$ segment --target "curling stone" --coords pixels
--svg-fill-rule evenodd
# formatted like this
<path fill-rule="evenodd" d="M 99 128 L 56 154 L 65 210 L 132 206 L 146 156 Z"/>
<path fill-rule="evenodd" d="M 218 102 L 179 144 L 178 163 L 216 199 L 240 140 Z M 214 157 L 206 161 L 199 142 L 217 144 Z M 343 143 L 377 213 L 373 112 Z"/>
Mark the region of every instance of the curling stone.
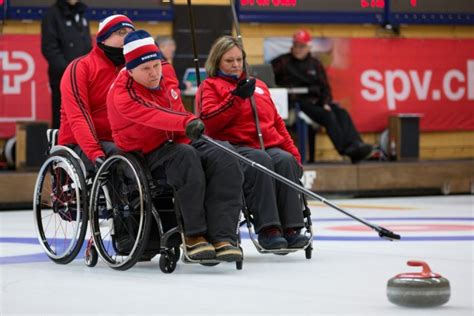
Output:
<path fill-rule="evenodd" d="M 432 272 L 428 264 L 422 261 L 409 261 L 406 263 L 410 266 L 420 266 L 424 268 L 421 273 L 405 273 L 399 274 L 389 280 L 387 284 L 387 296 L 390 302 L 397 305 L 409 307 L 434 307 L 447 303 L 450 297 L 450 285 L 448 280 L 440 275 Z"/>

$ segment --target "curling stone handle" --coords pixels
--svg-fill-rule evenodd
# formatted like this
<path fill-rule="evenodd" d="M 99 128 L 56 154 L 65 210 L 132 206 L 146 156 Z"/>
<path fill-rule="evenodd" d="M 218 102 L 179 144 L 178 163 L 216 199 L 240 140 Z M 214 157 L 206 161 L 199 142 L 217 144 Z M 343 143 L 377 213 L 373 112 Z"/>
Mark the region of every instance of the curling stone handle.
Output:
<path fill-rule="evenodd" d="M 421 276 L 431 277 L 437 274 L 433 273 L 431 269 L 427 263 L 423 261 L 417 261 L 411 260 L 407 262 L 408 267 L 409 266 L 421 266 L 422 268 Z"/>

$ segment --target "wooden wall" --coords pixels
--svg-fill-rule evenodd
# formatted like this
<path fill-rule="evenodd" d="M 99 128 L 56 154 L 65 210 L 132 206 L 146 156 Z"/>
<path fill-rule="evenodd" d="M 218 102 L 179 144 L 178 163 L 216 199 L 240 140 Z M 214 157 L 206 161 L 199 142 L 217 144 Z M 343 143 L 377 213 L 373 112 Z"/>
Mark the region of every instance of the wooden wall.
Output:
<path fill-rule="evenodd" d="M 435 160 L 458 159 L 474 159 L 474 131 L 455 131 L 453 132 L 425 132 L 420 134 L 420 160 Z M 343 158 L 338 154 L 326 133 L 319 133 L 316 137 L 316 144 L 315 161 L 341 161 L 349 158 Z M 378 144 L 380 133 L 365 133 L 361 135 L 366 143 L 373 144 Z"/>

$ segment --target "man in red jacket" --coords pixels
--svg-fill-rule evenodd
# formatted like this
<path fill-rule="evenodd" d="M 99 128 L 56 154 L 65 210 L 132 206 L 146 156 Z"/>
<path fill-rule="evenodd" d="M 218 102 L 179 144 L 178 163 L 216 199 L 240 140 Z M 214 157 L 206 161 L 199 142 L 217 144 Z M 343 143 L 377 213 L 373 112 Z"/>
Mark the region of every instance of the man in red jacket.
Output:
<path fill-rule="evenodd" d="M 161 53 L 151 37 L 147 32 L 141 30 L 128 34 L 125 40 L 124 52 L 127 68 L 121 71 L 111 88 L 107 100 L 108 113 L 114 141 L 122 151 L 140 151 L 144 156 L 154 177 L 159 168 L 163 168 L 168 182 L 173 188 L 183 218 L 186 249 L 189 257 L 196 260 L 213 259 L 224 261 L 242 261 L 242 252 L 238 246 L 236 230 L 242 204 L 242 192 L 243 174 L 238 161 L 215 147 L 199 139 L 204 130 L 204 125 L 200 119 L 185 110 L 181 100 L 178 80 L 171 65 L 162 59 Z"/>
<path fill-rule="evenodd" d="M 61 116 L 61 121 L 59 133 L 59 144 L 71 146 L 80 156 L 89 171 L 93 171 L 94 166 L 103 162 L 106 156 L 115 151 L 115 146 L 112 141 L 111 131 L 107 116 L 106 103 L 107 93 L 118 73 L 125 63 L 123 55 L 123 43 L 125 35 L 134 30 L 134 26 L 131 20 L 123 15 L 113 15 L 103 20 L 99 25 L 97 36 L 97 44 L 90 53 L 71 62 L 67 68 L 61 80 L 61 93 L 62 97 Z"/>

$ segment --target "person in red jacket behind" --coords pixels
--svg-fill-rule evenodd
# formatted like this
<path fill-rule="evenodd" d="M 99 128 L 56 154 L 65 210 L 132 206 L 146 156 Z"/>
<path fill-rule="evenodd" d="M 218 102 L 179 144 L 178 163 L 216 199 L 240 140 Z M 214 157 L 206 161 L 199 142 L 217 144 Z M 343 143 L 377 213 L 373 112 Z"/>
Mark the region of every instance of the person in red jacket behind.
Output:
<path fill-rule="evenodd" d="M 207 79 L 203 81 L 196 95 L 197 107 L 205 124 L 208 135 L 222 141 L 229 141 L 240 154 L 297 183 L 302 174 L 301 157 L 288 132 L 282 119 L 277 112 L 267 87 L 263 82 L 254 78 L 246 80 L 243 68 L 245 53 L 240 43 L 234 37 L 224 36 L 215 41 L 206 62 Z M 244 170 L 245 177 L 244 192 L 249 209 L 255 216 L 255 230 L 259 235 L 258 239 L 261 246 L 266 249 L 295 248 L 303 247 L 309 239 L 299 232 L 304 225 L 300 199 L 298 192 L 262 173 L 251 166 L 245 165 Z M 256 104 L 265 150 L 261 150 L 250 100 L 252 94 Z"/>
<path fill-rule="evenodd" d="M 107 116 L 106 103 L 107 93 L 118 73 L 125 63 L 123 55 L 123 43 L 125 35 L 134 30 L 134 26 L 131 20 L 123 15 L 113 15 L 100 22 L 96 40 L 97 44 L 90 53 L 71 62 L 67 68 L 61 80 L 61 120 L 59 132 L 59 144 L 71 146 L 79 155 L 84 162 L 88 171 L 94 171 L 94 165 L 96 169 L 104 160 L 107 155 L 115 151 L 115 146 L 112 141 L 111 129 Z"/>
<path fill-rule="evenodd" d="M 153 176 L 158 176 L 157 171 L 162 167 L 166 175 L 167 183 L 173 187 L 183 217 L 186 250 L 189 257 L 196 260 L 213 259 L 224 261 L 242 261 L 242 253 L 237 244 L 237 235 L 236 230 L 242 205 L 242 192 L 243 174 L 238 160 L 199 138 L 204 130 L 204 124 L 199 118 L 185 110 L 181 99 L 178 80 L 172 66 L 161 58 L 161 54 L 152 37 L 145 31 L 139 30 L 126 35 L 124 49 L 126 68 L 118 76 L 111 88 L 107 100 L 108 113 L 114 141 L 122 151 L 138 151 L 143 153 Z"/>

